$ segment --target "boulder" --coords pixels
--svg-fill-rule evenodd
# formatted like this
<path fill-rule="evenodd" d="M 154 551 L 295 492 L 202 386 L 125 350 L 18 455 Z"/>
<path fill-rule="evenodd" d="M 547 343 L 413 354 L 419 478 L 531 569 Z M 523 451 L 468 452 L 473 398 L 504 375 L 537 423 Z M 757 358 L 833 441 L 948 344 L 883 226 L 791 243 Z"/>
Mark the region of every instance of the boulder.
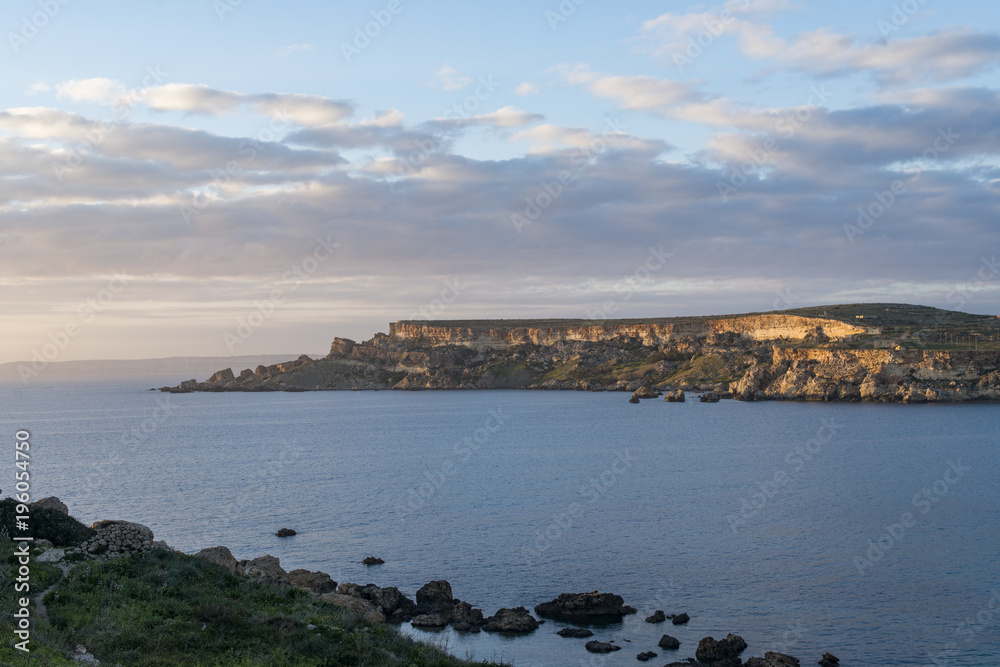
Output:
<path fill-rule="evenodd" d="M 641 662 L 646 662 L 652 659 L 657 657 L 657 653 L 650 651 L 649 651 L 638 654 L 636 657 L 637 660 Z"/>
<path fill-rule="evenodd" d="M 585 647 L 587 651 L 594 653 L 610 653 L 621 649 L 622 648 L 609 642 L 602 642 L 595 640 L 593 640 L 586 643 Z"/>
<path fill-rule="evenodd" d="M 449 582 L 445 580 L 437 580 L 430 582 L 419 589 L 416 594 L 416 602 L 419 607 L 431 608 L 451 606 L 454 600 L 451 587 Z"/>
<path fill-rule="evenodd" d="M 466 602 L 456 600 L 455 604 L 452 608 L 448 621 L 457 631 L 470 631 L 478 628 L 485 624 L 483 613 L 480 609 L 473 608 L 472 605 Z"/>
<path fill-rule="evenodd" d="M 583 628 L 571 627 L 560 629 L 556 634 L 566 638 L 587 638 L 593 636 L 594 634 L 591 630 Z"/>
<path fill-rule="evenodd" d="M 699 402 L 715 403 L 720 401 L 720 397 L 713 391 L 710 391 L 703 394 L 699 397 Z"/>
<path fill-rule="evenodd" d="M 29 507 L 36 508 L 43 508 L 57 511 L 69 517 L 68 507 L 60 501 L 58 497 L 53 496 L 51 497 L 47 497 L 29 504 Z"/>
<path fill-rule="evenodd" d="M 410 606 L 414 606 L 412 602 L 406 598 L 396 587 L 391 587 L 381 588 L 376 586 L 366 591 L 367 598 L 378 607 L 388 616 L 396 612 L 406 601 Z"/>
<path fill-rule="evenodd" d="M 237 568 L 238 562 L 228 548 L 224 546 L 217 546 L 204 549 L 193 555 L 195 558 L 199 558 L 219 565 L 225 568 L 231 573 L 235 573 Z"/>
<path fill-rule="evenodd" d="M 278 530 L 275 534 L 277 537 L 282 538 L 293 536 L 297 534 L 295 530 L 287 528 L 283 528 Z"/>
<path fill-rule="evenodd" d="M 681 613 L 680 615 L 671 615 L 672 624 L 677 625 L 687 624 L 690 619 L 689 615 L 686 613 Z"/>
<path fill-rule="evenodd" d="M 287 581 L 293 586 L 316 595 L 320 595 L 337 591 L 337 584 L 328 574 L 321 572 L 314 572 L 302 569 L 297 569 L 288 573 L 286 576 Z"/>
<path fill-rule="evenodd" d="M 636 396 L 633 395 L 629 400 L 630 403 L 636 404 L 640 403 L 640 399 Z"/>
<path fill-rule="evenodd" d="M 666 618 L 664 612 L 661 610 L 656 610 L 652 615 L 645 618 L 645 622 L 653 624 L 665 622 Z"/>
<path fill-rule="evenodd" d="M 56 563 L 61 561 L 65 555 L 65 550 L 61 549 L 57 549 L 49 549 L 43 552 L 34 558 L 35 562 L 44 563 Z"/>
<path fill-rule="evenodd" d="M 487 618 L 482 629 L 491 632 L 526 633 L 536 630 L 539 626 L 538 621 L 532 617 L 524 607 L 518 607 L 513 609 L 503 608 L 499 609 L 495 615 Z"/>
<path fill-rule="evenodd" d="M 738 658 L 739 653 L 746 649 L 746 643 L 740 636 L 729 633 L 725 639 L 716 640 L 712 637 L 702 638 L 699 642 L 695 656 L 698 661 L 711 664 L 720 661 Z"/>
<path fill-rule="evenodd" d="M 238 562 L 236 573 L 251 579 L 273 584 L 278 583 L 287 583 L 287 573 L 280 566 L 280 562 L 279 558 L 269 555 L 265 555 L 251 560 L 243 560 Z"/>
<path fill-rule="evenodd" d="M 238 380 L 241 382 L 248 380 L 254 376 L 254 371 L 251 369 L 244 369 L 240 374 Z"/>
<path fill-rule="evenodd" d="M 666 393 L 664 399 L 665 402 L 685 402 L 686 399 L 684 391 L 681 389 L 674 390 L 676 391 Z"/>
<path fill-rule="evenodd" d="M 769 661 L 771 667 L 800 667 L 800 660 L 782 653 L 771 651 L 765 652 L 765 660 Z"/>
<path fill-rule="evenodd" d="M 562 594 L 557 598 L 549 602 L 540 604 L 535 607 L 535 612 L 542 616 L 575 618 L 586 617 L 621 617 L 625 615 L 636 613 L 636 608 L 625 606 L 623 597 L 609 593 L 599 593 L 595 591 L 590 593 L 570 594 Z"/>
<path fill-rule="evenodd" d="M 659 641 L 658 644 L 659 647 L 670 650 L 674 650 L 679 649 L 680 643 L 678 639 L 669 635 L 664 634 Z"/>
<path fill-rule="evenodd" d="M 425 614 L 414 617 L 411 621 L 412 627 L 431 628 L 444 628 L 448 622 L 447 618 L 441 614 Z"/>
<path fill-rule="evenodd" d="M 339 593 L 327 593 L 322 595 L 317 598 L 321 601 L 345 608 L 353 612 L 368 622 L 377 623 L 382 623 L 386 620 L 384 614 L 368 601 L 349 595 L 343 595 Z"/>
<path fill-rule="evenodd" d="M 226 384 L 233 381 L 235 377 L 231 367 L 217 372 L 210 377 L 206 382 L 210 384 Z"/>
<path fill-rule="evenodd" d="M 380 565 L 386 563 L 383 559 L 372 556 L 368 556 L 361 563 L 367 566 Z"/>
<path fill-rule="evenodd" d="M 840 662 L 838 658 L 828 652 L 824 653 L 821 659 L 818 664 L 822 667 L 838 667 Z"/>
<path fill-rule="evenodd" d="M 640 399 L 645 399 L 656 398 L 660 394 L 648 385 L 643 385 L 634 391 L 633 396 Z"/>

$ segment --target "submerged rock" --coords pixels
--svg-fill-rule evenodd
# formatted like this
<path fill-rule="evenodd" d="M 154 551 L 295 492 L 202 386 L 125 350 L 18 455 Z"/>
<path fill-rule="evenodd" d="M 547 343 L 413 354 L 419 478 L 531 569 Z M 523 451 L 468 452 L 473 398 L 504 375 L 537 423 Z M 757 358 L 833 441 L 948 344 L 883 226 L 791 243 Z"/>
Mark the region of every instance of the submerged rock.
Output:
<path fill-rule="evenodd" d="M 664 634 L 659 641 L 657 645 L 662 648 L 670 650 L 674 650 L 679 649 L 680 643 L 678 639 L 669 635 Z"/>
<path fill-rule="evenodd" d="M 283 528 L 278 530 L 275 534 L 277 537 L 281 538 L 293 536 L 297 534 L 295 530 L 287 528 Z"/>
<path fill-rule="evenodd" d="M 363 559 L 362 564 L 367 566 L 380 565 L 386 563 L 383 559 L 372 556 L 370 556 Z"/>
<path fill-rule="evenodd" d="M 690 619 L 689 615 L 686 613 L 682 613 L 678 615 L 671 615 L 672 624 L 677 625 L 687 624 Z"/>
<path fill-rule="evenodd" d="M 589 638 L 595 634 L 589 629 L 573 627 L 568 627 L 559 630 L 556 634 L 566 638 Z"/>
<path fill-rule="evenodd" d="M 652 615 L 645 618 L 645 622 L 648 623 L 655 624 L 665 622 L 666 618 L 664 612 L 661 610 L 656 610 Z"/>
<path fill-rule="evenodd" d="M 650 651 L 649 651 L 638 654 L 636 657 L 638 661 L 642 662 L 646 662 L 652 659 L 657 657 L 658 655 L 657 653 Z"/>
<path fill-rule="evenodd" d="M 532 617 L 524 606 L 511 609 L 505 608 L 499 609 L 495 615 L 486 619 L 483 630 L 490 632 L 527 633 L 536 630 L 539 626 L 538 621 Z"/>
<path fill-rule="evenodd" d="M 608 653 L 620 650 L 622 648 L 609 642 L 602 642 L 595 640 L 593 640 L 586 643 L 585 647 L 587 651 L 594 653 Z"/>
<path fill-rule="evenodd" d="M 609 593 L 599 593 L 595 591 L 590 593 L 568 594 L 562 594 L 557 598 L 548 602 L 537 605 L 535 610 L 539 615 L 553 617 L 619 617 L 636 613 L 636 608 L 624 605 L 623 597 Z"/>
<path fill-rule="evenodd" d="M 741 652 L 746 649 L 747 644 L 741 637 L 730 633 L 724 639 L 716 640 L 711 636 L 700 639 L 695 656 L 698 661 L 709 664 L 725 660 L 736 659 Z"/>
<path fill-rule="evenodd" d="M 818 664 L 822 667 L 838 667 L 840 662 L 837 657 L 827 652 L 828 653 L 824 653 L 821 659 Z"/>

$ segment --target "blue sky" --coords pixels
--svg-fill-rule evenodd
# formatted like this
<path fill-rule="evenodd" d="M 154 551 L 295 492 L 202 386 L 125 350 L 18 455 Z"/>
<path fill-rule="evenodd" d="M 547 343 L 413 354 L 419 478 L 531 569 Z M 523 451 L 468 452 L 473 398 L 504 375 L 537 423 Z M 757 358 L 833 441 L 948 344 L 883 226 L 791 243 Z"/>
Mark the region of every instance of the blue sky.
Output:
<path fill-rule="evenodd" d="M 972 2 L 817 3 L 759 0 L 696 4 L 563 2 L 468 3 L 409 0 L 354 3 L 214 1 L 84 3 L 79 0 L 17 0 L 0 9 L 0 275 L 4 313 L 0 361 L 27 359 L 47 346 L 52 360 L 323 351 L 335 334 L 365 339 L 392 320 L 420 317 L 631 317 L 740 312 L 848 301 L 905 301 L 985 313 L 998 313 L 996 253 L 1000 100 L 996 86 L 1000 46 L 997 9 Z"/>

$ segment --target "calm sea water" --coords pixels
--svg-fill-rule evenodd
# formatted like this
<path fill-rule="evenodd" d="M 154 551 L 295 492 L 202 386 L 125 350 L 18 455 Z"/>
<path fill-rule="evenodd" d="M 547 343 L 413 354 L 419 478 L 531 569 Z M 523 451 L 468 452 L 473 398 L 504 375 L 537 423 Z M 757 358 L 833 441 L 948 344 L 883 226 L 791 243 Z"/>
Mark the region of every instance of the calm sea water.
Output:
<path fill-rule="evenodd" d="M 641 611 L 618 625 L 596 629 L 596 639 L 614 639 L 625 649 L 606 657 L 589 656 L 581 641 L 556 636 L 562 624 L 550 621 L 531 636 L 514 638 L 405 630 L 463 657 L 502 658 L 520 665 L 632 665 L 638 652 L 656 650 L 661 663 L 693 655 L 699 637 L 737 632 L 750 643 L 744 658 L 779 649 L 813 665 L 828 650 L 846 665 L 1000 665 L 1000 405 L 912 406 L 736 402 L 667 404 L 655 399 L 631 406 L 625 394 L 569 392 L 358 392 L 167 395 L 143 390 L 171 382 L 169 378 L 61 384 L 0 385 L 1 427 L 10 446 L 7 473 L 0 473 L 4 496 L 12 490 L 14 432 L 31 431 L 34 496 L 59 495 L 80 520 L 123 519 L 147 524 L 159 538 L 186 552 L 222 543 L 243 559 L 271 553 L 287 568 L 319 569 L 342 581 L 398 586 L 411 597 L 424 582 L 445 578 L 458 596 L 491 614 L 501 606 L 533 606 L 565 592 L 611 591 Z M 641 619 L 655 609 L 692 615 L 688 626 L 648 625 Z M 655 645 L 664 631 L 681 639 L 681 650 L 665 653 Z M 386 559 L 384 566 L 366 568 L 358 562 L 369 554 Z M 272 535 L 280 527 L 294 528 L 300 535 L 283 541 Z"/>

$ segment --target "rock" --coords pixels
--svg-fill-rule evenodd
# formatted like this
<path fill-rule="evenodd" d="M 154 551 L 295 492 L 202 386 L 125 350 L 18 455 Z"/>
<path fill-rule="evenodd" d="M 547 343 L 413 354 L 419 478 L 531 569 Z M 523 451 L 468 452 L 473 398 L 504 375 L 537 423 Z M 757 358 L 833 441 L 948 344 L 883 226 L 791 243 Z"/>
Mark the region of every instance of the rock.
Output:
<path fill-rule="evenodd" d="M 275 534 L 277 537 L 282 538 L 293 536 L 297 534 L 295 530 L 287 528 L 283 528 L 278 530 Z"/>
<path fill-rule="evenodd" d="M 227 547 L 223 546 L 215 546 L 217 547 L 206 548 L 193 555 L 195 558 L 199 558 L 225 567 L 231 573 L 235 573 L 238 562 Z"/>
<path fill-rule="evenodd" d="M 638 654 L 636 657 L 638 661 L 645 662 L 657 657 L 657 653 L 650 651 L 649 651 Z"/>
<path fill-rule="evenodd" d="M 593 636 L 594 634 L 591 630 L 583 628 L 571 627 L 560 629 L 556 634 L 557 634 L 563 637 L 570 638 L 587 638 Z"/>
<path fill-rule="evenodd" d="M 286 579 L 291 585 L 316 595 L 320 595 L 332 592 L 336 592 L 338 584 L 328 574 L 321 572 L 313 572 L 302 569 L 297 569 L 290 572 L 286 575 Z"/>
<path fill-rule="evenodd" d="M 489 632 L 526 633 L 536 630 L 539 626 L 538 621 L 532 617 L 524 607 L 518 607 L 513 609 L 502 608 L 497 611 L 495 615 L 486 619 L 483 629 Z"/>
<path fill-rule="evenodd" d="M 645 618 L 645 622 L 653 624 L 665 622 L 666 618 L 664 612 L 661 610 L 657 610 L 650 616 Z"/>
<path fill-rule="evenodd" d="M 699 642 L 695 656 L 699 662 L 712 664 L 719 661 L 738 658 L 739 653 L 746 649 L 746 643 L 740 636 L 729 633 L 723 640 L 716 640 L 711 637 L 702 638 Z"/>
<path fill-rule="evenodd" d="M 69 516 L 68 507 L 60 501 L 58 497 L 52 496 L 53 497 L 48 497 L 29 504 L 29 507 L 51 509 L 59 512 L 65 515 Z"/>
<path fill-rule="evenodd" d="M 226 384 L 233 381 L 235 377 L 231 367 L 217 372 L 210 377 L 206 382 L 210 384 Z"/>
<path fill-rule="evenodd" d="M 81 644 L 76 646 L 73 658 L 74 661 L 81 664 L 97 666 L 100 665 L 100 661 L 94 656 L 88 652 L 85 646 Z"/>
<path fill-rule="evenodd" d="M 828 653 L 824 653 L 821 659 L 818 664 L 822 667 L 837 667 L 839 664 L 839 659 L 833 655 L 827 652 Z"/>
<path fill-rule="evenodd" d="M 772 667 L 800 667 L 800 661 L 795 658 L 779 652 L 769 651 L 765 653 L 765 660 L 769 661 Z"/>
<path fill-rule="evenodd" d="M 699 401 L 702 402 L 715 403 L 720 401 L 719 397 L 714 391 L 710 391 L 705 393 L 699 397 Z"/>
<path fill-rule="evenodd" d="M 383 559 L 372 556 L 368 556 L 361 563 L 367 566 L 379 565 L 384 564 L 385 561 Z"/>
<path fill-rule="evenodd" d="M 686 399 L 684 391 L 682 389 L 678 389 L 673 392 L 668 392 L 665 394 L 664 401 L 667 402 L 685 402 Z"/>
<path fill-rule="evenodd" d="M 686 613 L 682 613 L 678 615 L 671 616 L 672 624 L 677 625 L 687 624 L 690 619 L 689 615 Z"/>
<path fill-rule="evenodd" d="M 660 395 L 653 388 L 648 385 L 643 385 L 634 391 L 633 396 L 640 399 L 646 399 L 655 398 Z"/>
<path fill-rule="evenodd" d="M 319 600 L 345 608 L 355 613 L 366 621 L 374 623 L 382 623 L 386 620 L 383 613 L 368 601 L 349 595 L 343 595 L 339 593 L 327 593 L 319 596 Z"/>
<path fill-rule="evenodd" d="M 562 594 L 554 600 L 536 606 L 535 610 L 539 615 L 551 617 L 567 617 L 571 618 L 588 617 L 621 617 L 625 615 L 636 613 L 636 608 L 624 606 L 623 597 L 609 593 L 599 593 L 595 591 L 590 593 L 570 594 Z"/>
<path fill-rule="evenodd" d="M 432 628 L 444 628 L 448 622 L 447 618 L 440 614 L 424 614 L 416 616 L 412 619 L 411 624 L 413 627 Z"/>
<path fill-rule="evenodd" d="M 485 624 L 483 613 L 480 609 L 473 608 L 468 602 L 457 601 L 452 609 L 448 621 L 456 630 L 463 631 L 468 631 L 474 628 L 478 628 Z"/>
<path fill-rule="evenodd" d="M 453 598 L 452 589 L 449 582 L 445 580 L 438 580 L 429 582 L 416 592 L 416 602 L 419 607 L 433 608 L 447 606 L 451 606 L 453 602 Z"/>
<path fill-rule="evenodd" d="M 94 536 L 79 545 L 81 552 L 91 557 L 100 558 L 117 557 L 142 553 L 153 550 L 153 532 L 146 526 L 135 523 L 113 520 L 104 520 L 93 524 L 91 528 L 94 532 Z"/>
<path fill-rule="evenodd" d="M 240 561 L 237 566 L 237 574 L 241 574 L 248 578 L 272 584 L 279 583 L 287 583 L 287 573 L 280 566 L 280 562 L 279 558 L 269 555 L 265 555 L 248 561 Z"/>
<path fill-rule="evenodd" d="M 610 653 L 621 649 L 622 648 L 609 642 L 602 642 L 595 640 L 593 640 L 586 643 L 585 647 L 587 651 L 594 653 Z"/>
<path fill-rule="evenodd" d="M 640 403 L 640 399 L 637 397 L 633 395 L 629 400 L 630 403 L 636 404 Z"/>
<path fill-rule="evenodd" d="M 62 560 L 65 555 L 65 550 L 61 549 L 48 549 L 35 558 L 35 562 L 44 563 L 56 563 Z"/>
<path fill-rule="evenodd" d="M 662 648 L 670 650 L 674 650 L 679 649 L 680 643 L 678 639 L 669 635 L 664 634 L 659 641 L 657 645 Z"/>
<path fill-rule="evenodd" d="M 397 587 L 388 587 L 384 588 L 374 587 L 374 589 L 367 592 L 368 599 L 383 611 L 387 616 L 393 613 L 399 609 L 405 600 L 409 605 L 414 606 L 413 603 L 403 596 Z"/>

